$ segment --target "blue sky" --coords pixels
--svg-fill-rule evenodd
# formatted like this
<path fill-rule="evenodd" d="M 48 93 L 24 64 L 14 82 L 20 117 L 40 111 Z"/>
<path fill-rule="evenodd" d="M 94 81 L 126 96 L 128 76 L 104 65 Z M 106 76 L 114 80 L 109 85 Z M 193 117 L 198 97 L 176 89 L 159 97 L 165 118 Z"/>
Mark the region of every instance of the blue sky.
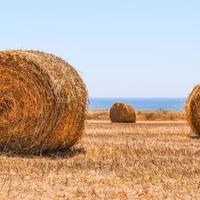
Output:
<path fill-rule="evenodd" d="M 194 86 L 200 82 L 200 1 L 169 0 L 168 1 L 144 0 L 137 1 L 131 0 L 108 0 L 95 1 L 89 0 L 76 0 L 72 1 L 64 0 L 36 0 L 32 1 L 22 0 L 15 1 L 7 0 L 1 2 L 0 9 L 0 49 L 35 49 L 53 53 L 64 58 L 76 68 L 84 79 L 91 97 L 186 97 Z"/>

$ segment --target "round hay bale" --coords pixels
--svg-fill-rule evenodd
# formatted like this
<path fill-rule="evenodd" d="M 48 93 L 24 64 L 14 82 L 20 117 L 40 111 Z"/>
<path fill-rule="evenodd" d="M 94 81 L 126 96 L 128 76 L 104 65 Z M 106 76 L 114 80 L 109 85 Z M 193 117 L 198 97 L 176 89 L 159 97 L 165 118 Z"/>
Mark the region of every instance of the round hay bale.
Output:
<path fill-rule="evenodd" d="M 110 110 L 110 118 L 113 123 L 135 123 L 136 121 L 136 114 L 134 108 L 130 105 L 123 103 L 116 103 L 114 104 L 113 104 Z"/>
<path fill-rule="evenodd" d="M 200 135 L 200 85 L 197 85 L 192 91 L 187 100 L 185 108 L 185 115 L 186 119 L 190 126 L 192 130 L 195 134 Z"/>
<path fill-rule="evenodd" d="M 85 113 L 87 105 L 87 92 L 84 84 L 80 77 L 73 67 L 60 58 L 46 53 L 34 51 L 2 51 L 0 54 L 0 136 L 0 150 L 21 153 L 41 153 L 45 151 L 68 148 L 75 144 L 82 135 L 84 131 L 84 125 Z"/>

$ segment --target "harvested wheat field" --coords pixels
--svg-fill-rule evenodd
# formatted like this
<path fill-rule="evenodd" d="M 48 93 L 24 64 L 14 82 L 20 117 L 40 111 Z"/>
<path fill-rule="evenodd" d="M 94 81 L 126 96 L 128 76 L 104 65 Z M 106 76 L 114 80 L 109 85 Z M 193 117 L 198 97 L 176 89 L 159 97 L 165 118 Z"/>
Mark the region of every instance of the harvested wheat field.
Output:
<path fill-rule="evenodd" d="M 41 156 L 11 155 L 0 154 L 0 199 L 124 199 L 200 199 L 200 141 L 198 137 L 191 134 L 189 126 L 183 121 L 139 121 L 135 124 L 113 124 L 106 120 L 88 120 L 86 123 L 86 132 L 80 143 L 70 150 Z"/>

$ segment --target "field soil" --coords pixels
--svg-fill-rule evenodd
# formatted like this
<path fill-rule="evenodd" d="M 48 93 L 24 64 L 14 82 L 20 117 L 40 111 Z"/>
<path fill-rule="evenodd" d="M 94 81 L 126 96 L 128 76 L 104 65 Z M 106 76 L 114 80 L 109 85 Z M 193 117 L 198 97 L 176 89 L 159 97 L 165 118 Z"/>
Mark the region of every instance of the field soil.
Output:
<path fill-rule="evenodd" d="M 80 143 L 70 150 L 36 156 L 24 155 L 0 154 L 0 199 L 65 199 L 117 199 L 122 200 L 131 199 L 200 199 L 200 139 L 191 133 L 189 126 L 182 119 L 174 121 L 147 121 L 143 120 L 139 121 L 135 124 L 113 124 L 107 119 L 100 120 L 95 118 L 86 121 L 86 132 Z"/>

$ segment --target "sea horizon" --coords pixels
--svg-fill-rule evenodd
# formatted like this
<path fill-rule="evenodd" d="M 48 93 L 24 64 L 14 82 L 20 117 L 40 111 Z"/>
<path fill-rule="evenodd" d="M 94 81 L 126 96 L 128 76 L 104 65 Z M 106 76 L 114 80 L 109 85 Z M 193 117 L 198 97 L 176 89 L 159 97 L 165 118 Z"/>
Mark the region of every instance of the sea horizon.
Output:
<path fill-rule="evenodd" d="M 90 97 L 89 100 L 89 109 L 92 110 L 105 110 L 110 109 L 113 103 L 118 102 L 122 102 L 127 103 L 133 106 L 134 106 L 135 109 L 140 110 L 164 110 L 179 111 L 183 110 L 185 105 L 186 99 L 186 97 L 136 97 L 132 98 L 126 97 L 118 97 L 120 98 L 114 97 Z"/>

